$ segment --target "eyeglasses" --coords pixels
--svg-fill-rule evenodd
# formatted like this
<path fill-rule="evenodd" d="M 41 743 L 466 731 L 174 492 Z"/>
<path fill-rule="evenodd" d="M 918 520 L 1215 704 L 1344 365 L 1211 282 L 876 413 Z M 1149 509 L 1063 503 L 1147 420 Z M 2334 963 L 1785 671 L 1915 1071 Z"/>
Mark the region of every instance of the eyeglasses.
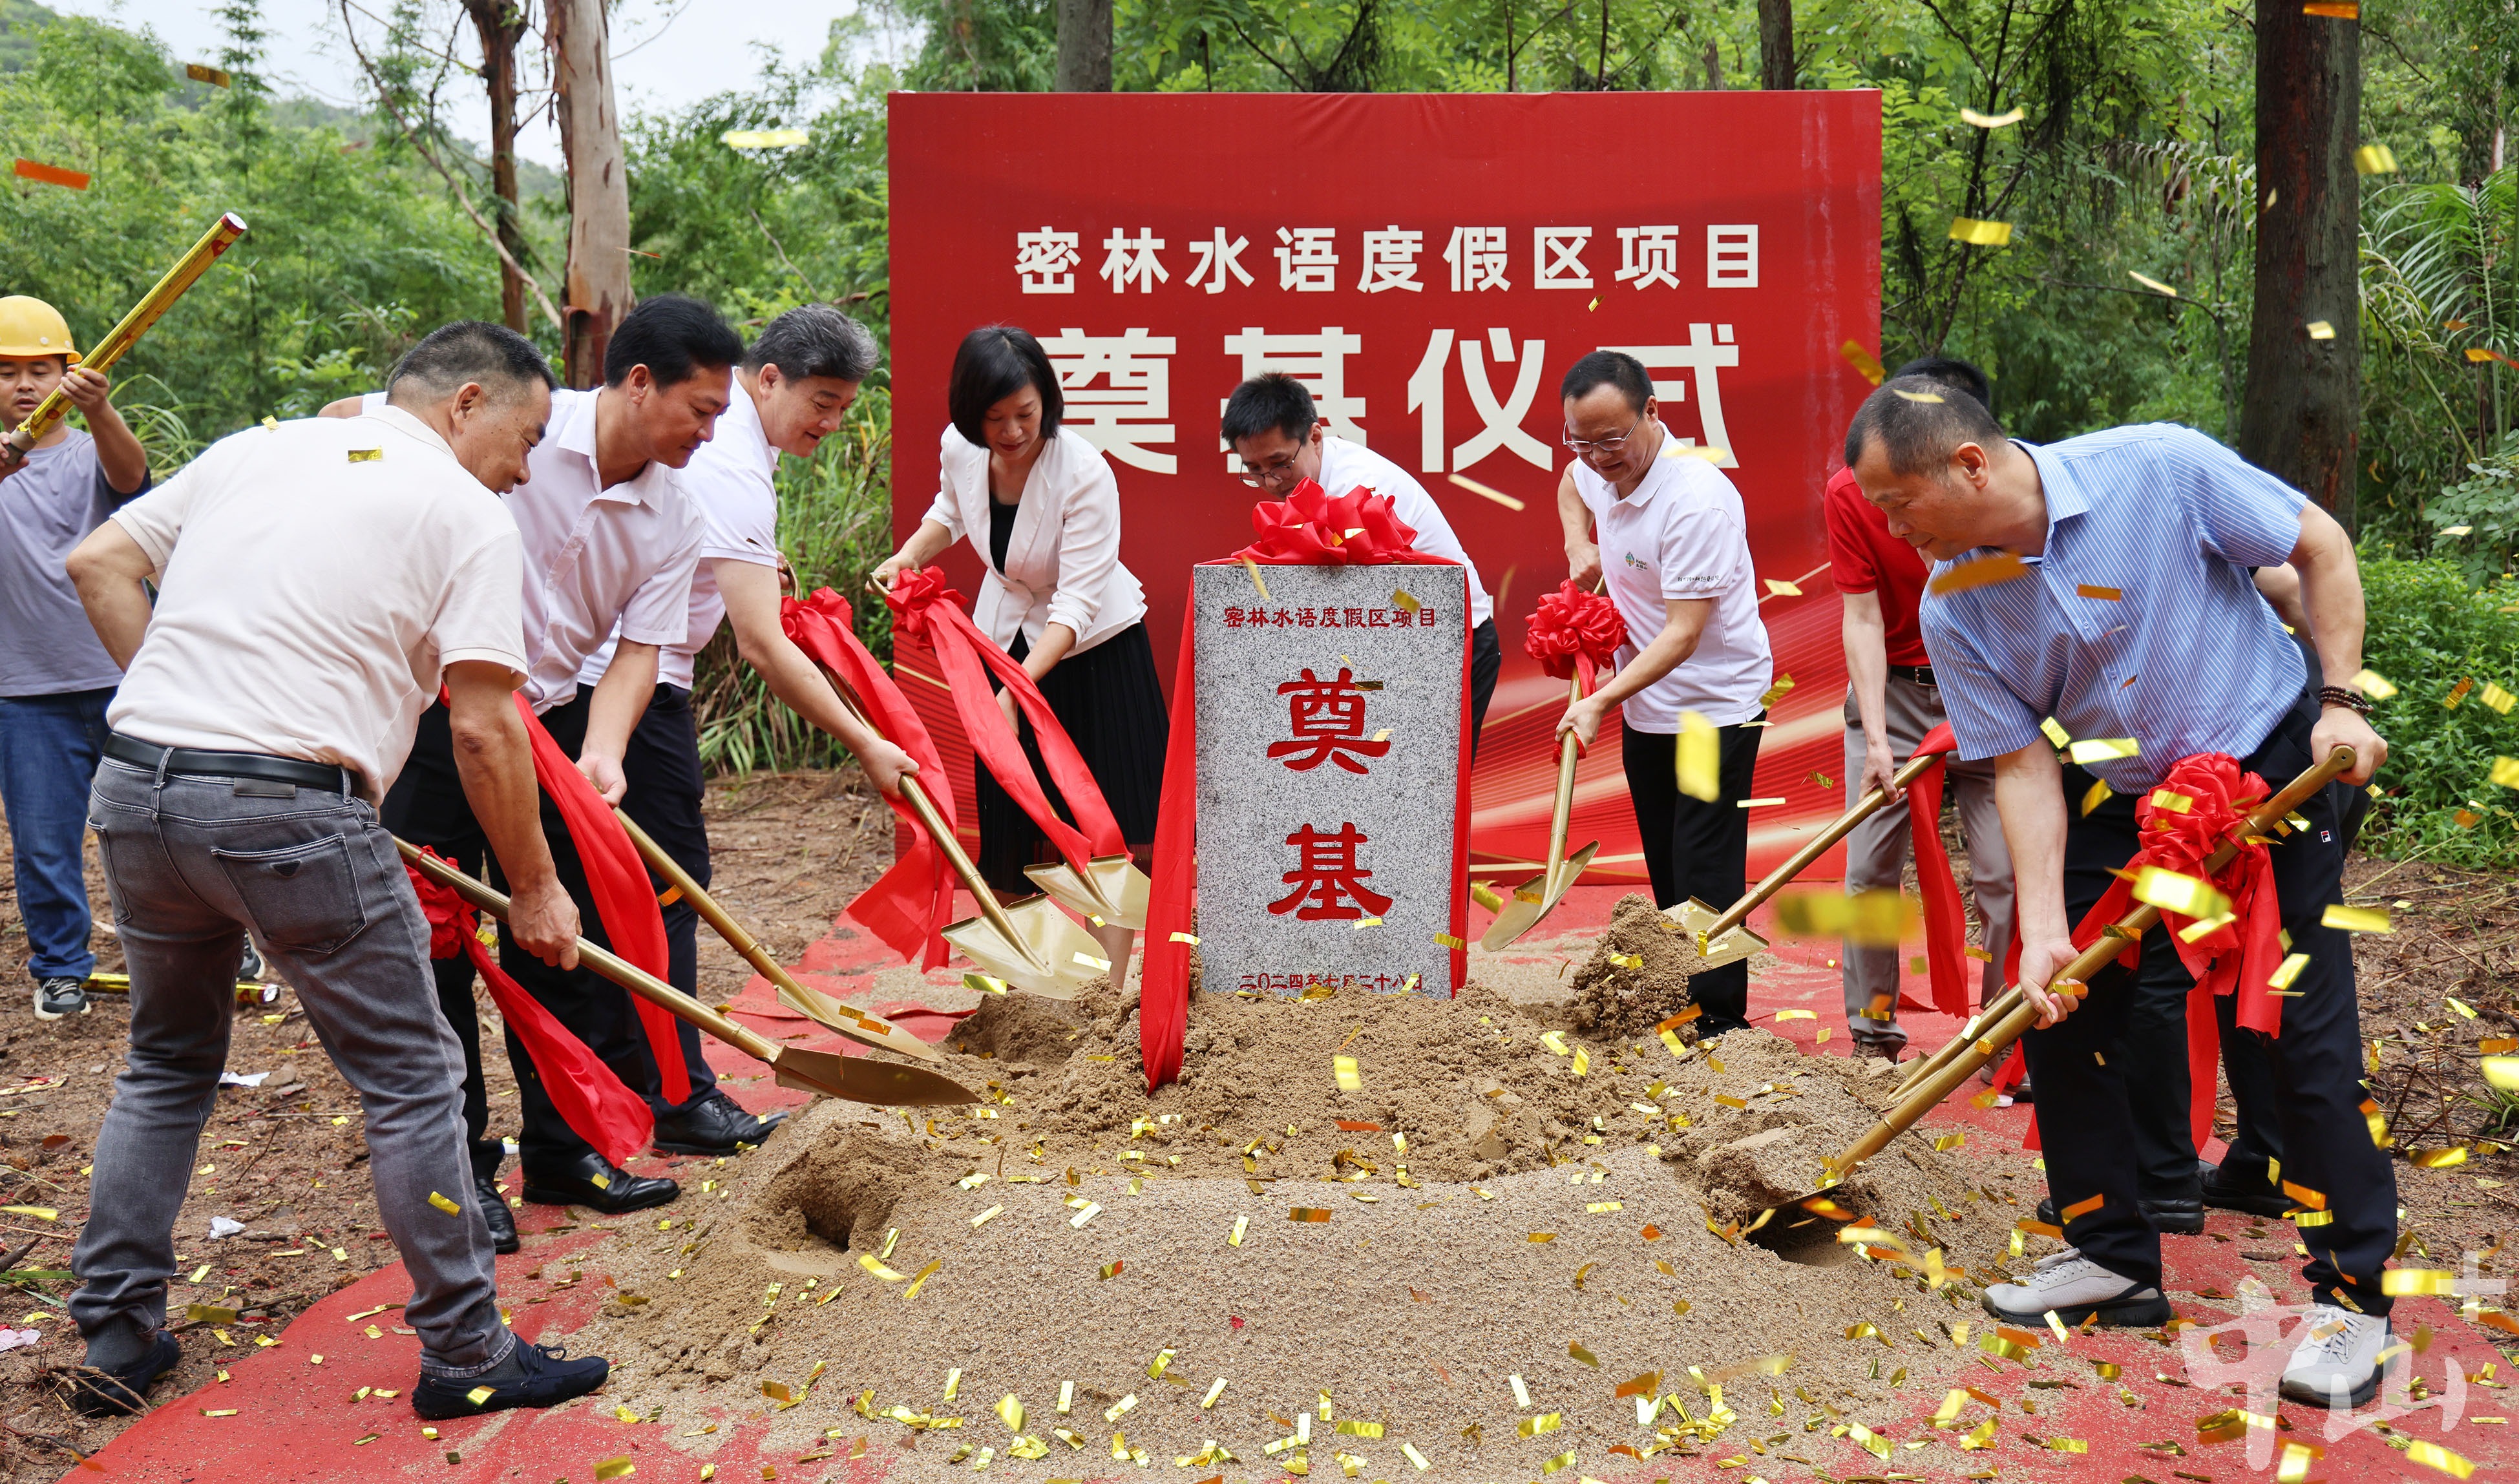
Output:
<path fill-rule="evenodd" d="M 1613 455 L 1618 452 L 1641 425 L 1644 418 L 1641 414 L 1624 433 L 1600 440 L 1583 440 L 1568 435 L 1561 437 L 1562 444 L 1579 457 L 1588 457 L 1595 453 Z"/>
<path fill-rule="evenodd" d="M 1257 488 L 1269 487 L 1283 483 L 1294 473 L 1298 455 L 1289 453 L 1255 468 L 1245 460 L 1242 472 L 1238 476 L 1246 486 Z"/>

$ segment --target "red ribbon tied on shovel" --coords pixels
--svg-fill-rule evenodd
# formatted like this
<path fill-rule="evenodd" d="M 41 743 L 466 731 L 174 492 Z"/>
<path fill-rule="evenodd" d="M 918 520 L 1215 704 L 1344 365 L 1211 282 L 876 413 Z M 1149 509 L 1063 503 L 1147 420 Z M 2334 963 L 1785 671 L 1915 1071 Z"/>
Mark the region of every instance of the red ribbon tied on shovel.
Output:
<path fill-rule="evenodd" d="M 652 1130 L 652 1113 L 643 1099 L 631 1092 L 599 1058 L 508 975 L 476 937 L 476 911 L 454 891 L 405 864 L 430 930 L 429 954 L 433 960 L 466 956 L 483 979 L 503 1018 L 523 1042 L 552 1101 L 569 1127 L 617 1167 L 647 1146 Z"/>
<path fill-rule="evenodd" d="M 1525 650 L 1551 677 L 1563 680 L 1579 675 L 1587 694 L 1597 688 L 1597 676 L 1627 638 L 1625 623 L 1609 596 L 1585 591 L 1569 579 L 1555 591 L 1543 595 L 1526 628 Z"/>
<path fill-rule="evenodd" d="M 1255 505 L 1252 517 L 1257 539 L 1233 556 L 1260 563 L 1321 565 L 1369 565 L 1416 559 L 1412 545 L 1418 533 L 1399 518 L 1390 499 L 1361 486 L 1333 498 L 1317 483 L 1307 478 L 1297 485 L 1284 502 L 1260 502 Z"/>

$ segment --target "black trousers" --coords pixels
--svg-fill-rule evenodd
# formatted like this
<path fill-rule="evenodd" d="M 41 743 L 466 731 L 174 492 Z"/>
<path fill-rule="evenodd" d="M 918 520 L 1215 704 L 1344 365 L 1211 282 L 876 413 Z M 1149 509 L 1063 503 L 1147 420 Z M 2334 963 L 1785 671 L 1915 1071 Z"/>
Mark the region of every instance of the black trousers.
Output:
<path fill-rule="evenodd" d="M 562 972 L 522 949 L 503 928 L 500 950 L 502 968 L 601 1059 L 630 1089 L 647 1094 L 652 1106 L 661 1106 L 660 1078 L 632 994 L 586 968 Z M 506 1038 L 522 1104 L 521 1161 L 529 1175 L 576 1159 L 593 1150 L 561 1117 L 527 1051 L 511 1028 Z M 589 890 L 583 865 L 555 805 L 546 793 L 541 800 L 542 824 L 560 882 L 578 907 L 585 938 L 611 948 Z M 574 757 L 583 745 L 592 693 L 583 689 L 571 702 L 542 714 L 543 725 L 565 752 Z M 685 1044 L 694 1101 L 715 1088 L 714 1076 L 703 1060 L 690 1056 Z"/>
<path fill-rule="evenodd" d="M 1701 801 L 1678 792 L 1676 773 L 1677 734 L 1621 730 L 1622 761 L 1655 901 L 1665 910 L 1693 896 L 1721 910 L 1738 900 L 1745 891 L 1748 813 L 1738 802 L 1749 797 L 1762 728 L 1737 724 L 1718 728 L 1720 795 L 1713 801 Z M 1747 962 L 1744 959 L 1690 977 L 1691 1002 L 1704 1008 L 1701 1030 L 1712 1035 L 1746 1026 Z"/>
<path fill-rule="evenodd" d="M 1472 634 L 1470 674 L 1471 695 L 1471 754 L 1475 760 L 1483 723 L 1500 673 L 1501 647 L 1494 620 L 1490 619 L 1477 626 Z"/>
<path fill-rule="evenodd" d="M 2321 925 L 2322 908 L 2341 899 L 2343 786 L 2336 783 L 2307 801 L 2298 811 L 2310 822 L 2269 850 L 2283 927 L 2309 962 L 2292 984 L 2276 1038 L 2234 1028 L 2231 998 L 2216 1000 L 2225 1037 L 2244 1041 L 2262 1059 L 2273 1085 L 2253 1106 L 2278 1125 L 2284 1157 L 2282 1179 L 2321 1194 L 2329 1221 L 2299 1232 L 2312 1256 L 2304 1272 L 2319 1300 L 2384 1315 L 2393 1302 L 2379 1291 L 2379 1275 L 2395 1244 L 2396 1190 L 2390 1160 L 2371 1143 L 2363 1113 L 2357 1000 L 2349 934 Z M 2143 999 L 2138 976 L 2113 966 L 2095 978 L 2086 1000 L 2065 1022 L 2024 1036 L 2052 1193 L 2061 1209 L 2100 1196 L 2099 1206 L 2066 1223 L 2066 1239 L 2098 1264 L 2140 1284 L 2158 1285 L 2161 1275 L 2159 1237 L 2138 1208 L 2143 1157 L 2125 1130 L 2136 1122 L 2137 1080 L 2128 1064 L 2167 1054 L 2129 1040 L 2126 1032 Z M 2064 884 L 2067 911 L 2078 922 L 2138 847 L 2132 808 L 2079 814 L 2079 795 L 2067 795 Z M 2307 768 L 2316 703 L 2306 698 L 2290 710 L 2245 765 L 2277 788 Z M 2184 1069 L 2184 1034 L 2175 1054 Z"/>
<path fill-rule="evenodd" d="M 429 707 L 420 719 L 412 753 L 384 802 L 380 819 L 392 833 L 416 845 L 432 848 L 465 873 L 481 880 L 487 855 L 486 841 L 464 794 L 454 761 L 449 711 L 442 701 Z M 458 956 L 431 962 L 441 1014 L 456 1032 L 464 1056 L 464 1110 L 468 1160 L 476 1179 L 494 1178 L 504 1158 L 504 1142 L 489 1135 L 473 969 L 469 957 Z"/>
<path fill-rule="evenodd" d="M 702 812 L 705 787 L 688 689 L 660 683 L 629 741 L 622 764 L 628 788 L 621 808 L 693 880 L 705 889 L 711 882 L 710 852 Z M 679 1105 L 666 1101 L 651 1051 L 645 1056 L 643 1079 L 626 1082 L 661 1119 L 687 1111 L 716 1089 L 716 1078 L 704 1059 L 702 1032 L 686 1022 L 677 1022 L 684 1061 L 690 1073 L 690 1100 Z M 699 919 L 694 905 L 680 896 L 661 908 L 669 953 L 669 983 L 697 998 L 696 953 Z M 667 884 L 651 870 L 651 882 L 662 895 Z"/>

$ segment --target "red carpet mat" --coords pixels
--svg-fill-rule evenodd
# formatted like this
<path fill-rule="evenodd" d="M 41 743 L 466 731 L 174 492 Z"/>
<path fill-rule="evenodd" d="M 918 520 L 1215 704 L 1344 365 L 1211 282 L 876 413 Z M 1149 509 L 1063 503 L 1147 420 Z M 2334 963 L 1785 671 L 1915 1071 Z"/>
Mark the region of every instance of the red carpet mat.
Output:
<path fill-rule="evenodd" d="M 2236 1295 L 2252 1274 L 2283 1305 L 2302 1299 L 2290 1231 L 2275 1222 L 2251 1242 L 2247 1217 L 2214 1211 L 2205 1237 L 2166 1239 L 2170 1297 L 2193 1327 L 2165 1346 L 2131 1331 L 2046 1337 L 2016 1357 L 1895 1343 L 1896 1316 L 1882 1315 L 1883 1367 L 1911 1366 L 1909 1418 L 1848 1418 L 1879 1431 L 1802 1430 L 1795 1419 L 1745 1418 L 1695 1459 L 1589 1459 L 1558 1479 L 1643 1484 L 1661 1478 L 1749 1484 L 1811 1480 L 1981 1479 L 2214 1484 L 2257 1477 L 2340 1483 L 2455 1477 L 2458 1465 L 2497 1474 L 2519 1463 L 2505 1386 L 2516 1370 L 2450 1298 L 2404 1298 L 2395 1311 L 2401 1339 L 2428 1331 L 2412 1368 L 2421 1388 L 2330 1424 L 2324 1410 L 2276 1404 L 2271 1384 L 2287 1350 L 2260 1324 L 2252 1342 Z M 824 1411 L 842 1438 L 828 1458 L 762 1450 L 770 1402 L 705 1419 L 687 1410 L 661 1423 L 620 1418 L 601 1394 L 556 1409 L 437 1424 L 430 1438 L 409 1409 L 419 1347 L 396 1320 L 409 1284 L 398 1264 L 376 1273 L 299 1315 L 276 1340 L 228 1366 L 228 1380 L 163 1403 L 71 1476 L 217 1484 L 386 1478 L 572 1484 L 632 1476 L 641 1484 L 780 1479 L 868 1483 L 896 1475 L 887 1448 L 853 1462 L 845 1442 L 870 1430 L 850 1410 L 850 1362 L 841 1356 L 805 1406 Z M 535 1205 L 519 1211 L 525 1250 L 500 1260 L 501 1293 L 520 1335 L 564 1345 L 611 1290 L 604 1267 L 608 1232 L 678 1217 L 691 1201 L 722 1199 L 740 1162 L 646 1159 L 636 1169 L 684 1179 L 681 1203 L 609 1222 Z M 1752 982 L 1751 1006 L 1758 1023 L 1824 1056 L 1845 1049 L 1838 982 L 1826 944 L 1779 943 L 1782 962 Z M 809 949 L 798 973 L 833 994 L 860 994 L 897 959 L 846 923 Z M 1965 1158 L 2026 1162 L 2027 1108 L 1980 1110 L 1955 1099 L 1929 1120 L 1938 1132 L 1966 1131 Z M 833 1050 L 848 1046 L 782 1009 L 757 977 L 734 1003 L 734 1013 L 772 1037 Z M 1965 1468 L 1910 1457 L 1953 1388 L 1962 1389 L 1954 1435 L 1985 1438 Z M 748 1061 L 712 1043 L 712 1061 L 742 1101 L 757 1110 L 797 1103 Z M 1580 889 L 1545 928 L 1556 937 L 1606 922 L 1616 889 Z M 996 1461 L 992 1475 L 1037 1484 L 1091 1460 Z M 1958 1028 L 1949 1017 L 1902 1014 L 1918 1051 L 1937 1046 Z M 923 1036 L 942 1038 L 954 1016 L 878 1001 Z M 1286 1477 L 1258 1459 L 1223 1470 L 1227 1484 Z M 2229 1441 L 2204 1441 L 2197 1421 L 2236 1410 L 2228 1422 Z M 1211 1469 L 1183 1475 L 1158 1462 L 1151 1475 L 1210 1481 Z M 1104 1462 L 1094 1479 L 1147 1476 Z M 1392 1456 L 1381 1478 L 1417 1477 Z M 950 1471 L 923 1459 L 921 1479 Z"/>

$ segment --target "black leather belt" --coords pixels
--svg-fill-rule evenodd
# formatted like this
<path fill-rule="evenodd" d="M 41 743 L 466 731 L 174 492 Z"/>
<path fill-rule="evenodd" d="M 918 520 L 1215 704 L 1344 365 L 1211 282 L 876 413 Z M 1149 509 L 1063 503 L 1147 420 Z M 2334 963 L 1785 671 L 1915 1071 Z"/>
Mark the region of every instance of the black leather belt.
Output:
<path fill-rule="evenodd" d="M 1930 666 L 1911 666 L 1889 665 L 1888 675 L 1926 688 L 1937 688 L 1934 673 Z"/>
<path fill-rule="evenodd" d="M 162 766 L 166 773 L 252 779 L 314 788 L 357 798 L 364 795 L 364 779 L 358 772 L 341 766 L 253 754 L 163 747 L 116 733 L 110 734 L 103 750 L 109 757 L 155 771 Z"/>

